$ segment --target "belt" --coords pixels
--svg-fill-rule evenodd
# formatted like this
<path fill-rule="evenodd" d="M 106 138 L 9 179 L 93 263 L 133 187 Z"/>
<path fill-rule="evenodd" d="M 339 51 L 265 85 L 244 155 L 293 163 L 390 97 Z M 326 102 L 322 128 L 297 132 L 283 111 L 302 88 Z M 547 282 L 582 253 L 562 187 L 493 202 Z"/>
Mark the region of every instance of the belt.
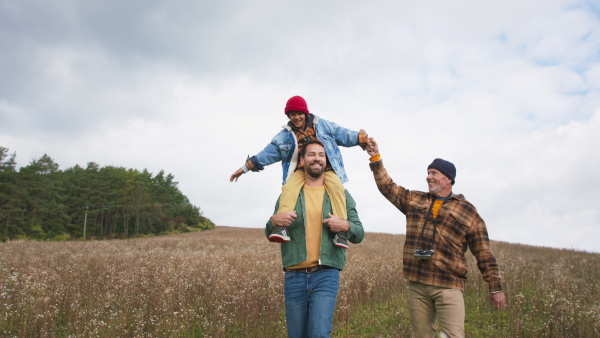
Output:
<path fill-rule="evenodd" d="M 331 267 L 324 265 L 317 265 L 317 266 L 305 268 L 293 269 L 288 269 L 284 268 L 284 271 L 296 272 L 311 273 L 313 272 L 322 270 Z"/>

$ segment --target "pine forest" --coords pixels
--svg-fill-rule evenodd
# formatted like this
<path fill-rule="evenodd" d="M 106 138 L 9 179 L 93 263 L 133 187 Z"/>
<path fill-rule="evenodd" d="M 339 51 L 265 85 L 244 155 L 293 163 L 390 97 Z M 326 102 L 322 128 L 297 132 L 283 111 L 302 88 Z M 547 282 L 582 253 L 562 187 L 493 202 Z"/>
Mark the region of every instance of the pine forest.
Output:
<path fill-rule="evenodd" d="M 202 214 L 200 208 L 191 204 L 187 197 L 182 194 L 173 176 L 162 171 L 155 175 L 145 170 L 129 169 L 111 166 L 100 167 L 97 163 L 89 162 L 85 168 L 78 165 L 64 170 L 59 170 L 59 165 L 46 154 L 17 169 L 15 152 L 10 153 L 8 148 L 0 147 L 0 241 L 15 239 L 51 240 L 63 240 L 101 238 L 125 238 L 209 229 L 214 228 L 214 224 Z"/>

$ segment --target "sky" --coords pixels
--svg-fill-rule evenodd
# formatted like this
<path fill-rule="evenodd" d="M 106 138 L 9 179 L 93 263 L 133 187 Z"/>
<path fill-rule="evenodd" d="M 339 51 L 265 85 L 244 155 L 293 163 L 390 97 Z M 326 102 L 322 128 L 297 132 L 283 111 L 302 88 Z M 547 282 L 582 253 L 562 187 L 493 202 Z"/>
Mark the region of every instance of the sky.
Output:
<path fill-rule="evenodd" d="M 232 184 L 228 178 L 250 156 L 261 151 L 288 120 L 282 110 L 290 96 L 303 95 L 311 113 L 353 130 L 365 129 L 378 143 L 385 166 L 395 182 L 409 189 L 426 191 L 426 169 L 434 158 L 444 158 L 458 167 L 454 192 L 464 194 L 486 222 L 491 240 L 540 246 L 600 252 L 600 4 L 595 1 L 565 0 L 323 1 L 89 0 L 0 0 L 0 145 L 16 153 L 17 166 L 24 166 L 47 153 L 63 169 L 91 163 L 173 174 L 181 191 L 217 225 L 262 228 L 272 213 L 281 188 L 281 164 L 273 164 L 260 173 L 250 172 Z M 405 217 L 378 192 L 368 165 L 369 156 L 358 147 L 341 148 L 349 181 L 345 186 L 356 200 L 358 212 L 366 232 L 405 234 Z"/>

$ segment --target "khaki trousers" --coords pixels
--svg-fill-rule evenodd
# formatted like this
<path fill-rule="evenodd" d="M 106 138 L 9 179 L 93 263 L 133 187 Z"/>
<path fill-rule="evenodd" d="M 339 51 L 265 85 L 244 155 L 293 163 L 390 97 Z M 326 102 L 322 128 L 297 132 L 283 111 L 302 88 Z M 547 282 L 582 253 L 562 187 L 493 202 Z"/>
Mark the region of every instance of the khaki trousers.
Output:
<path fill-rule="evenodd" d="M 465 317 L 465 310 L 463 293 L 459 290 L 427 285 L 409 281 L 408 286 L 408 295 L 412 329 L 414 337 L 420 338 L 425 337 L 429 338 L 435 335 L 435 325 L 436 319 L 439 319 L 440 329 L 443 337 L 465 337 L 464 329 Z"/>
<path fill-rule="evenodd" d="M 333 170 L 327 170 L 324 175 L 324 185 L 331 201 L 333 214 L 343 219 L 347 220 L 347 215 L 345 189 L 341 181 L 337 175 Z M 278 212 L 287 211 L 292 211 L 294 210 L 301 188 L 305 185 L 304 171 L 300 170 L 296 170 L 282 188 Z"/>

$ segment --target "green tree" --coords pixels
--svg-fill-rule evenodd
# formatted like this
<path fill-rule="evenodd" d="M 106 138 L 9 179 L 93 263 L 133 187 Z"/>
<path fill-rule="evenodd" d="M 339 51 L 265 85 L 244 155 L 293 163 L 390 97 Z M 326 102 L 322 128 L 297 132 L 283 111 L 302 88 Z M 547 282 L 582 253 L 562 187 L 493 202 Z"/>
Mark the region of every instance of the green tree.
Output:
<path fill-rule="evenodd" d="M 100 238 L 121 238 L 142 234 L 157 234 L 170 231 L 189 231 L 191 227 L 206 229 L 214 228 L 214 224 L 202 214 L 199 207 L 193 206 L 185 195 L 180 191 L 172 174 L 165 174 L 162 170 L 155 176 L 146 170 L 128 169 L 122 167 L 106 166 L 101 168 L 97 163 L 89 162 L 86 168 L 76 165 L 63 171 L 59 170 L 59 166 L 47 153 L 16 172 L 15 153 L 10 154 L 8 148 L 0 147 L 0 239 L 23 238 L 65 240 L 83 236 L 85 223 L 85 235 Z"/>
<path fill-rule="evenodd" d="M 2 233 L 0 239 L 5 240 L 10 238 L 14 238 L 22 233 L 16 225 L 16 222 L 11 222 L 11 217 L 19 211 L 18 204 L 16 203 L 17 193 L 16 189 L 18 182 L 18 176 L 15 168 L 16 166 L 15 157 L 16 159 L 16 153 L 9 154 L 9 149 L 4 147 L 0 146 L 0 225 Z"/>
<path fill-rule="evenodd" d="M 78 165 L 75 165 L 74 167 L 64 170 L 62 174 L 62 179 L 64 186 L 64 203 L 67 207 L 66 212 L 68 216 L 69 220 L 67 227 L 69 234 L 74 237 L 79 237 L 83 236 L 83 230 L 85 219 L 86 208 L 88 207 L 90 202 L 92 173 Z"/>
<path fill-rule="evenodd" d="M 66 224 L 68 224 L 68 215 L 65 213 L 66 207 L 63 201 L 64 191 L 61 178 L 62 174 L 58 171 L 59 166 L 47 155 L 45 154 L 38 159 L 34 159 L 29 165 L 20 169 L 21 183 L 21 187 L 25 194 L 27 209 L 25 216 L 27 217 L 28 227 L 25 232 L 38 239 L 50 238 L 67 233 Z"/>

